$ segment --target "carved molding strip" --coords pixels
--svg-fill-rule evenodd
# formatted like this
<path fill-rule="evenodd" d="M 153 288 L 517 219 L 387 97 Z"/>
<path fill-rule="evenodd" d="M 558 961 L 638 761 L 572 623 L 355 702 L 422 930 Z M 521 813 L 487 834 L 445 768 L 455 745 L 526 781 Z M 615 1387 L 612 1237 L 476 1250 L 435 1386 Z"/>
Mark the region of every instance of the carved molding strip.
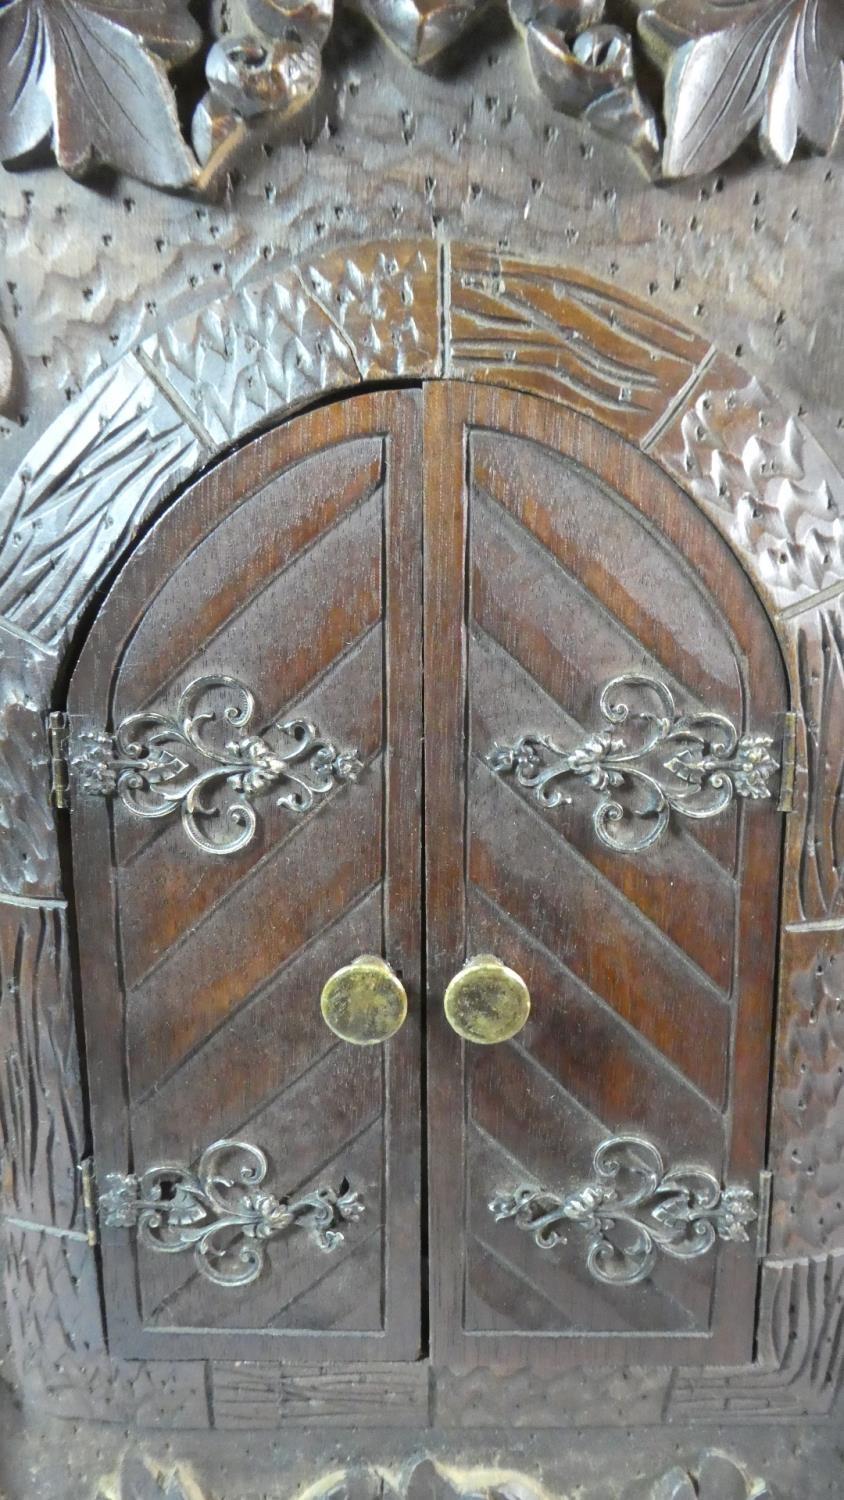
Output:
<path fill-rule="evenodd" d="M 267 792 L 277 793 L 276 804 L 301 815 L 340 784 L 356 780 L 363 766 L 354 750 L 339 750 L 303 718 L 275 724 L 282 738 L 276 745 L 250 728 L 257 707 L 252 692 L 232 676 L 197 678 L 182 691 L 175 713 L 142 712 L 125 717 L 113 735 L 83 732 L 68 742 L 71 789 L 85 795 L 116 796 L 129 812 L 143 819 L 160 819 L 178 812 L 186 836 L 199 851 L 216 856 L 235 854 L 251 843 L 259 823 L 253 802 Z"/>
<path fill-rule="evenodd" d="M 547 734 L 523 733 L 512 746 L 495 745 L 486 760 L 496 775 L 510 774 L 545 808 L 552 809 L 574 800 L 562 788 L 571 777 L 580 779 L 601 797 L 591 819 L 599 840 L 614 851 L 629 854 L 644 852 L 664 836 L 674 815 L 700 821 L 717 817 L 737 798 L 756 800 L 771 798 L 770 778 L 780 767 L 771 752 L 772 737 L 764 735 L 741 735 L 729 719 L 717 713 L 680 714 L 667 684 L 642 674 L 633 673 L 615 677 L 600 691 L 599 708 L 610 729 L 598 730 L 570 749 L 562 749 Z M 628 690 L 657 707 L 630 707 Z M 648 761 L 655 751 L 658 767 Z"/>
<path fill-rule="evenodd" d="M 144 6 L 104 5 L 97 0 L 16 0 L 0 9 L 0 158 L 7 164 L 26 161 L 49 145 L 60 168 L 79 178 L 105 165 L 161 186 L 203 191 L 219 186 L 248 149 L 256 126 L 284 127 L 316 98 L 322 75 L 322 53 L 335 19 L 335 0 L 230 0 L 205 24 L 193 19 L 182 0 L 151 0 Z M 844 116 L 844 20 L 837 0 L 670 0 L 639 10 L 633 27 L 627 0 L 507 0 L 537 89 L 552 109 L 580 117 L 596 130 L 629 146 L 650 176 L 685 177 L 715 169 L 758 129 L 763 150 L 781 165 L 791 161 L 800 143 L 825 154 L 834 148 Z M 346 9 L 357 9 L 414 67 L 429 67 L 458 44 L 487 8 L 486 0 L 346 0 Z M 192 115 L 189 145 L 180 128 L 179 111 L 203 70 L 206 89 Z M 648 59 L 662 79 L 656 91 Z"/>

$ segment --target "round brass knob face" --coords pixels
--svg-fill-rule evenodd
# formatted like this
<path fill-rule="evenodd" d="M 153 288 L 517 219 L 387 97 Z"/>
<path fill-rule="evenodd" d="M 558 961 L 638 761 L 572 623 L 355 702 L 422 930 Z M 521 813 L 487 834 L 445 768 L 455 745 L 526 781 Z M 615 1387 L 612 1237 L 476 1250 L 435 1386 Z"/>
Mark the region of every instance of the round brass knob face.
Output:
<path fill-rule="evenodd" d="M 356 1045 L 368 1045 L 384 1042 L 398 1031 L 407 1016 L 407 996 L 404 987 L 387 962 L 379 956 L 364 955 L 338 970 L 329 978 L 322 991 L 320 1001 L 321 1013 L 328 1027 L 343 1040 Z"/>
<path fill-rule="evenodd" d="M 516 972 L 492 955 L 480 955 L 469 960 L 461 971 L 450 982 L 443 997 L 446 1020 L 462 1038 L 478 1044 L 493 1044 L 509 1040 L 524 1027 L 530 1012 L 530 996 L 526 984 Z"/>

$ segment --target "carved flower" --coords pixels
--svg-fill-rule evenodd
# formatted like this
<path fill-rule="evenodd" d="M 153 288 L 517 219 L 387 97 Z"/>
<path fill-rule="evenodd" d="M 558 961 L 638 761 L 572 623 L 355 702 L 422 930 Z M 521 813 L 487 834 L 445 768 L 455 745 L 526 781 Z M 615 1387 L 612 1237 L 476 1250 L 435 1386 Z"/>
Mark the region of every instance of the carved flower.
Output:
<path fill-rule="evenodd" d="M 660 148 L 660 134 L 656 115 L 637 87 L 636 62 L 631 36 L 619 26 L 605 23 L 605 0 L 523 0 L 508 0 L 514 24 L 524 33 L 528 59 L 537 84 L 555 109 L 581 117 L 599 132 L 620 140 L 635 150 L 648 173 L 657 169 Z"/>
<path fill-rule="evenodd" d="M 0 0 L 0 159 L 14 162 L 50 139 L 59 165 L 73 175 L 82 175 L 94 162 L 102 162 L 158 185 L 179 186 L 191 182 L 196 164 L 181 135 L 174 97 L 167 78 L 167 66 L 183 62 L 198 49 L 203 35 L 185 5 L 173 5 L 167 0 Z"/>
<path fill-rule="evenodd" d="M 710 171 L 729 158 L 758 125 L 763 146 L 781 165 L 790 161 L 801 137 L 820 152 L 832 150 L 844 119 L 844 7 L 839 0 L 667 0 L 656 9 L 645 12 L 639 19 L 639 35 L 665 75 L 665 116 L 667 133 L 662 165 L 665 176 L 680 177 Z"/>
<path fill-rule="evenodd" d="M 770 797 L 769 778 L 779 770 L 779 764 L 771 753 L 770 747 L 772 742 L 768 736 L 743 736 L 738 748 L 733 776 L 734 785 L 739 795 L 755 799 L 762 799 Z"/>
<path fill-rule="evenodd" d="M 417 66 L 424 67 L 449 47 L 484 7 L 486 0 L 400 0 L 356 0 L 357 7 L 383 35 L 387 40 Z"/>

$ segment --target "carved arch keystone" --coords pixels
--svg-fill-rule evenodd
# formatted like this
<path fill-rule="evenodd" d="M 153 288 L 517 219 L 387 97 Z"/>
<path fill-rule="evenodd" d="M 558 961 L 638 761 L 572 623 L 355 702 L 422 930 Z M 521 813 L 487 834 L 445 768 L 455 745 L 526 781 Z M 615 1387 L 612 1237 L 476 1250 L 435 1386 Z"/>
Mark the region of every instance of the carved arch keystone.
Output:
<path fill-rule="evenodd" d="M 744 1370 L 695 1372 L 648 1370 L 621 1384 L 613 1370 L 534 1383 L 531 1395 L 524 1374 L 436 1376 L 436 1420 L 457 1425 L 516 1422 L 594 1421 L 601 1391 L 620 1421 L 824 1414 L 839 1386 L 844 1322 L 844 1221 L 828 1209 L 841 1195 L 844 1171 L 827 1143 L 844 1138 L 844 1038 L 840 1026 L 844 892 L 841 785 L 844 756 L 844 477 L 803 424 L 743 370 L 691 332 L 640 302 L 577 271 L 430 241 L 382 241 L 316 255 L 258 279 L 179 321 L 100 374 L 36 443 L 0 499 L 0 1199 L 9 1247 L 5 1272 L 16 1358 L 27 1394 L 55 1412 L 161 1425 L 272 1426 L 306 1417 L 316 1390 L 354 1422 L 375 1398 L 381 1422 L 423 1426 L 430 1419 L 426 1369 L 374 1366 L 350 1388 L 331 1370 L 282 1377 L 272 1367 L 111 1360 L 98 1319 L 96 1267 L 87 1239 L 77 1171 L 86 1140 L 55 821 L 51 810 L 46 720 L 80 616 L 137 535 L 193 472 L 244 438 L 330 392 L 352 391 L 364 381 L 448 377 L 506 385 L 570 406 L 639 447 L 690 495 L 738 556 L 763 600 L 783 646 L 798 720 L 795 808 L 787 820 L 788 874 L 783 895 L 780 1015 L 771 1160 L 775 1186 L 771 1254 L 763 1270 L 757 1364 Z"/>

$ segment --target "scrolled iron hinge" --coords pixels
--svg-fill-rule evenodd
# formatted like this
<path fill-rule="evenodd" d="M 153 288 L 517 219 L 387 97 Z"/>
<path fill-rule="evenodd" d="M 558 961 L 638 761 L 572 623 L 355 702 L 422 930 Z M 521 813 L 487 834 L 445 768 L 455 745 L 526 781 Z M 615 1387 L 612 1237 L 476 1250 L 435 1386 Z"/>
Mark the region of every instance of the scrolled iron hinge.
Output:
<path fill-rule="evenodd" d="M 495 743 L 485 759 L 496 775 L 510 775 L 545 808 L 553 809 L 573 801 L 566 788 L 587 785 L 600 799 L 591 819 L 601 843 L 621 854 L 639 854 L 663 838 L 675 817 L 698 821 L 713 819 L 725 811 L 736 798 L 759 802 L 772 798 L 771 779 L 781 768 L 773 752 L 774 741 L 770 735 L 742 733 L 726 715 L 711 711 L 681 713 L 667 684 L 646 674 L 631 672 L 616 677 L 604 685 L 598 701 L 604 725 L 568 746 L 558 744 L 551 736 L 533 731 L 520 734 L 513 743 Z M 793 752 L 789 725 L 782 747 L 787 757 L 780 801 L 788 803 L 793 782 Z"/>
<path fill-rule="evenodd" d="M 50 799 L 55 809 L 66 810 L 71 807 L 68 752 L 69 726 L 68 716 L 62 712 L 51 712 L 48 717 L 47 730 L 50 765 Z"/>
<path fill-rule="evenodd" d="M 263 1150 L 244 1140 L 221 1139 L 205 1149 L 195 1169 L 178 1162 L 165 1162 L 151 1166 L 138 1175 L 107 1174 L 99 1195 L 99 1220 L 104 1229 L 136 1229 L 138 1243 L 151 1252 L 171 1254 L 192 1251 L 198 1274 L 221 1287 L 245 1286 L 256 1280 L 263 1271 L 268 1243 L 292 1228 L 306 1229 L 319 1250 L 332 1252 L 345 1240 L 341 1225 L 356 1222 L 366 1210 L 362 1197 L 343 1182 L 338 1190 L 323 1185 L 295 1199 L 277 1196 L 262 1188 L 269 1164 Z"/>
<path fill-rule="evenodd" d="M 143 819 L 160 819 L 178 814 L 189 842 L 208 855 L 230 855 L 250 844 L 258 828 L 257 800 L 272 791 L 278 805 L 295 814 L 305 813 L 336 787 L 356 780 L 364 768 L 356 749 L 340 749 L 305 718 L 274 723 L 272 738 L 255 732 L 256 701 L 250 689 L 229 675 L 199 677 L 184 689 L 173 713 L 146 711 L 128 715 L 109 733 L 75 718 L 71 734 L 67 722 L 56 726 L 60 758 L 57 774 L 62 807 L 69 805 L 69 783 L 77 796 L 115 797 L 131 813 Z"/>
<path fill-rule="evenodd" d="M 563 1193 L 528 1183 L 497 1192 L 487 1206 L 497 1221 L 512 1220 L 517 1228 L 531 1234 L 541 1251 L 567 1244 L 569 1223 L 586 1234 L 586 1267 L 595 1280 L 615 1286 L 630 1286 L 647 1279 L 662 1254 L 679 1259 L 694 1259 L 711 1251 L 718 1241 L 750 1242 L 749 1226 L 760 1220 L 760 1202 L 752 1189 L 742 1185 L 724 1185 L 708 1167 L 687 1163 L 667 1170 L 657 1146 L 645 1138 L 617 1135 L 604 1141 L 595 1152 L 591 1177 Z"/>
<path fill-rule="evenodd" d="M 764 1170 L 760 1173 L 759 1182 L 756 1243 L 757 1259 L 761 1261 L 767 1256 L 769 1248 L 773 1191 L 773 1175 L 769 1170 Z"/>
<path fill-rule="evenodd" d="M 798 715 L 792 711 L 784 715 L 781 757 L 780 790 L 777 810 L 784 813 L 791 813 L 794 809 L 794 798 L 797 750 L 797 731 Z"/>

